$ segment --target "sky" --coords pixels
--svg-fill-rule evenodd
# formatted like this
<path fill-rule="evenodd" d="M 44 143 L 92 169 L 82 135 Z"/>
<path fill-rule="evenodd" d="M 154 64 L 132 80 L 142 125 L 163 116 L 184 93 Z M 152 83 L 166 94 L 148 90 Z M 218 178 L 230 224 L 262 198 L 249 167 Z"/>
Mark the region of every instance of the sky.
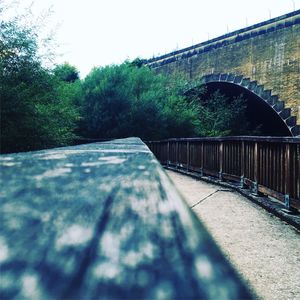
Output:
<path fill-rule="evenodd" d="M 34 16 L 38 18 L 46 11 L 51 10 L 50 16 L 46 18 L 47 30 L 54 30 L 57 47 L 56 63 L 68 62 L 78 68 L 82 79 L 94 67 L 121 63 L 127 59 L 132 60 L 138 57 L 147 59 L 211 39 L 232 31 L 239 29 L 300 9 L 300 0 L 198 0 L 34 0 L 22 0 L 20 6 L 13 13 L 18 13 L 22 8 L 30 5 Z"/>

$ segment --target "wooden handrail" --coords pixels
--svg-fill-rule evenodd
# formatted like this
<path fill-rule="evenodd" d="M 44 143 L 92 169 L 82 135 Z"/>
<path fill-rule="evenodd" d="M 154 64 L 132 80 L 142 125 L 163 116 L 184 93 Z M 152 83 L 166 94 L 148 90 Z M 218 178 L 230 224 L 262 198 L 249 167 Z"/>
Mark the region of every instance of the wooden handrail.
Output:
<path fill-rule="evenodd" d="M 300 142 L 300 137 L 281 137 L 261 136 L 234 136 L 232 137 L 205 137 L 185 138 L 173 138 L 161 140 L 152 141 L 148 141 L 145 143 L 158 143 L 170 141 L 254 141 L 277 142 L 283 143 L 287 142 L 292 143 L 296 143 L 296 144 Z"/>

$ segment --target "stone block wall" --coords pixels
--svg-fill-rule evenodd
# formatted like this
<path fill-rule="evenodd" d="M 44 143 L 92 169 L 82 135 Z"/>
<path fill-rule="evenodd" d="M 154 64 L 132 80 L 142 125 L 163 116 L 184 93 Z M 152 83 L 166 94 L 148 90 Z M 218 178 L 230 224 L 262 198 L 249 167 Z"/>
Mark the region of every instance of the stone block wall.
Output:
<path fill-rule="evenodd" d="M 280 100 L 284 102 L 285 108 L 290 108 L 291 115 L 297 118 L 296 124 L 300 125 L 300 10 L 287 15 L 258 24 L 226 35 L 207 42 L 203 43 L 184 49 L 147 61 L 148 65 L 153 68 L 159 73 L 161 72 L 169 74 L 175 73 L 179 73 L 189 79 L 200 79 L 210 74 L 233 74 L 257 82 L 257 85 L 263 85 L 263 90 L 270 90 L 272 95 L 277 95 Z"/>

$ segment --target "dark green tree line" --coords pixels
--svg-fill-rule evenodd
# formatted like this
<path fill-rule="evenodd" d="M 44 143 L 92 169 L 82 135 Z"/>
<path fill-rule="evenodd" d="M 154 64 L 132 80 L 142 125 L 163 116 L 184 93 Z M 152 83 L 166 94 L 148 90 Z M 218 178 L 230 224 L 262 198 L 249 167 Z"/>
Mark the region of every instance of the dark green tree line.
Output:
<path fill-rule="evenodd" d="M 168 79 L 166 76 L 156 75 L 147 67 L 126 62 L 120 65 L 96 68 L 87 76 L 83 83 L 83 130 L 89 137 L 98 138 L 115 138 L 129 136 L 138 136 L 144 139 L 155 139 L 168 137 L 191 136 L 197 135 L 197 131 L 199 125 L 197 105 L 192 101 L 186 101 L 185 97 L 179 93 L 181 86 L 176 80 Z"/>
<path fill-rule="evenodd" d="M 79 118 L 79 111 L 74 101 L 79 93 L 79 89 L 75 82 L 76 78 L 72 81 L 66 80 L 60 75 L 56 74 L 57 70 L 53 72 L 42 65 L 42 61 L 38 54 L 37 33 L 31 28 L 27 28 L 19 24 L 17 19 L 9 21 L 0 21 L 0 88 L 1 110 L 1 122 L 0 143 L 2 152 L 20 151 L 38 149 L 69 144 L 74 137 L 74 128 L 75 124 Z"/>
<path fill-rule="evenodd" d="M 142 65 L 138 59 L 131 63 L 127 62 L 117 66 L 109 66 L 102 68 L 95 68 L 86 78 L 83 83 L 83 133 L 92 138 L 115 138 L 129 136 L 138 136 L 144 139 L 158 139 L 176 137 L 211 136 L 239 135 L 247 133 L 246 109 L 247 103 L 242 95 L 231 99 L 221 94 L 219 90 L 207 96 L 205 87 L 199 85 L 195 88 L 190 88 L 196 84 L 177 77 L 169 77 L 161 75 L 156 75 L 148 68 Z"/>

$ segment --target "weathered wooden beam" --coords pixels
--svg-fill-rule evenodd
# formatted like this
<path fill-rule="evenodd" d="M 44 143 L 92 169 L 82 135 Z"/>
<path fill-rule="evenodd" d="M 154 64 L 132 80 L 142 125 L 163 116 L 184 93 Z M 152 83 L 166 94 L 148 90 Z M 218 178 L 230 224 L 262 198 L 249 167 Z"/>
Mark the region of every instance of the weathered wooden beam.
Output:
<path fill-rule="evenodd" d="M 100 143 L 33 152 L 4 155 L 0 156 L 1 171 L 0 254 L 0 268 L 1 272 L 0 299 L 152 299 L 190 298 L 205 299 L 248 299 L 252 297 L 243 283 L 221 253 L 202 224 L 187 206 L 149 149 L 138 139 L 131 138 Z"/>

